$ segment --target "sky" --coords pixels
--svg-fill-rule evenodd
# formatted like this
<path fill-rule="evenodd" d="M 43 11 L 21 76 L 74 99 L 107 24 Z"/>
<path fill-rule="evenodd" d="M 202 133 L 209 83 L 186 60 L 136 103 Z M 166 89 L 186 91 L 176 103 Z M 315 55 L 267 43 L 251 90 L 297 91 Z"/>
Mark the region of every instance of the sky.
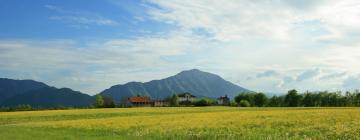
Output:
<path fill-rule="evenodd" d="M 356 0 L 230 0 L 223 1 L 212 0 L 89 0 L 38 0 L 34 1 L 14 0 L 0 0 L 0 77 L 16 79 L 31 79 L 43 82 L 59 88 L 67 87 L 93 95 L 113 85 L 136 81 L 145 82 L 174 75 L 184 70 L 197 69 L 217 74 L 231 82 L 254 91 L 277 93 L 283 93 L 290 89 L 317 91 L 322 90 L 336 91 L 341 90 L 352 90 L 360 88 L 360 1 Z"/>

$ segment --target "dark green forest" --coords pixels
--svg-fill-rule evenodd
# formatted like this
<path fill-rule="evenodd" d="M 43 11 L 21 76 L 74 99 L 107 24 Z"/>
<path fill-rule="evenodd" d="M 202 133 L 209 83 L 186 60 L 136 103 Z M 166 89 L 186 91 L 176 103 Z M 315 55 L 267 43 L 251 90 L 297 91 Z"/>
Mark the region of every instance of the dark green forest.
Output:
<path fill-rule="evenodd" d="M 287 94 L 279 96 L 268 97 L 263 93 L 250 92 L 246 93 L 241 93 L 235 97 L 235 101 L 237 105 L 247 107 L 247 106 L 256 107 L 347 107 L 360 106 L 360 91 L 356 90 L 352 92 L 346 91 L 348 92 L 342 93 L 341 91 L 335 92 L 324 91 L 314 92 L 307 91 L 299 94 L 297 90 L 289 90 Z"/>

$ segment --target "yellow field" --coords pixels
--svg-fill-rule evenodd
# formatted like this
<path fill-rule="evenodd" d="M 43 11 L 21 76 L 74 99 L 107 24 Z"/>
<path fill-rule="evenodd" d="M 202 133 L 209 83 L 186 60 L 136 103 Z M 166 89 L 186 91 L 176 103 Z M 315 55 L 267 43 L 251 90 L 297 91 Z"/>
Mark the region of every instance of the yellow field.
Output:
<path fill-rule="evenodd" d="M 360 110 L 357 108 L 248 108 L 226 107 L 185 107 L 181 108 L 133 108 L 99 109 L 65 110 L 43 111 L 17 112 L 0 112 L 0 139 L 360 139 Z"/>

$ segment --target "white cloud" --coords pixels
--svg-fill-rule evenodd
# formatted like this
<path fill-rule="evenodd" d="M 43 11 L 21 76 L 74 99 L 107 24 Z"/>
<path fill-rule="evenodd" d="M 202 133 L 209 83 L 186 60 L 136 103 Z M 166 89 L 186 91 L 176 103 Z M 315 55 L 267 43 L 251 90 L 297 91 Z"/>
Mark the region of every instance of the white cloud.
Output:
<path fill-rule="evenodd" d="M 163 78 L 185 69 L 197 68 L 218 74 L 229 80 L 252 90 L 260 91 L 283 92 L 289 89 L 297 88 L 301 90 L 329 90 L 346 89 L 351 82 L 342 81 L 353 81 L 360 70 L 359 60 L 360 44 L 357 36 L 360 35 L 360 13 L 359 2 L 355 0 L 318 0 L 291 1 L 279 0 L 270 1 L 264 0 L 256 1 L 250 0 L 212 1 L 174 0 L 170 1 L 160 0 L 145 1 L 147 15 L 138 15 L 140 21 L 145 22 L 150 19 L 176 26 L 172 30 L 159 35 L 142 36 L 132 39 L 111 39 L 82 47 L 75 41 L 0 41 L 0 59 L 5 61 L 0 62 L 1 69 L 6 69 L 17 72 L 30 73 L 36 77 L 53 77 L 44 80 L 57 85 L 70 87 L 91 93 L 95 93 L 111 85 L 135 80 L 140 81 Z M 47 5 L 46 8 L 55 11 L 57 15 L 52 16 L 53 20 L 59 20 L 73 24 L 113 25 L 115 21 L 100 16 L 82 12 L 65 10 L 55 6 Z M 55 77 L 50 75 L 64 75 Z M 355 76 L 352 80 L 349 76 Z"/>
<path fill-rule="evenodd" d="M 339 78 L 321 78 L 322 76 L 327 77 L 331 74 L 336 73 L 345 72 L 351 75 L 357 73 L 360 68 L 356 61 L 360 59 L 358 54 L 360 46 L 357 37 L 360 33 L 360 7 L 360 2 L 355 0 L 346 0 L 342 1 L 332 0 L 326 0 L 313 1 L 309 0 L 299 1 L 287 1 L 283 0 L 269 1 L 253 1 L 249 0 L 231 1 L 197 1 L 183 0 L 179 1 L 151 0 L 150 3 L 157 5 L 147 9 L 152 19 L 162 22 L 174 25 L 183 30 L 196 31 L 201 28 L 203 32 L 208 32 L 208 37 L 217 40 L 205 52 L 199 55 L 210 56 L 208 60 L 203 60 L 204 67 L 222 73 L 232 81 L 251 89 L 262 90 L 284 91 L 290 88 L 311 89 L 339 89 L 344 76 L 338 75 Z M 266 69 L 272 69 L 279 72 L 279 77 L 263 77 L 265 79 L 247 78 L 250 75 L 256 76 L 259 71 Z M 263 82 L 266 78 L 267 82 Z"/>
<path fill-rule="evenodd" d="M 164 21 L 164 22 L 177 25 L 183 28 L 192 29 L 202 28 L 209 32 L 214 34 L 214 38 L 220 40 L 225 41 L 237 39 L 247 38 L 250 36 L 266 36 L 272 38 L 287 38 L 288 26 L 292 17 L 291 12 L 287 10 L 278 10 L 280 8 L 277 3 L 272 3 L 269 1 L 229 1 L 225 2 L 221 1 L 192 1 L 188 0 L 182 1 L 167 1 L 157 0 L 151 2 L 156 4 L 162 8 L 150 8 L 149 13 L 155 20 Z"/>
<path fill-rule="evenodd" d="M 8 77 L 10 78 L 33 79 L 45 82 L 60 87 L 67 87 L 93 94 L 111 86 L 111 85 L 123 83 L 135 80 L 138 81 L 146 81 L 165 77 L 180 71 L 174 62 L 167 61 L 164 57 L 183 55 L 189 51 L 194 52 L 203 44 L 199 42 L 199 38 L 190 37 L 185 34 L 175 32 L 171 34 L 161 35 L 154 37 L 142 37 L 131 39 L 115 39 L 83 46 L 75 41 L 69 40 L 38 41 L 24 40 L 4 40 L 0 41 L 0 64 L 1 70 L 6 70 L 23 75 L 20 77 Z"/>
<path fill-rule="evenodd" d="M 152 0 L 150 2 L 159 6 L 160 8 L 149 7 L 149 13 L 154 19 L 168 23 L 177 25 L 183 28 L 192 29 L 203 28 L 212 33 L 216 39 L 225 41 L 234 40 L 252 37 L 268 38 L 273 39 L 291 39 L 292 29 L 295 24 L 303 23 L 309 21 L 318 21 L 331 33 L 326 36 L 336 36 L 336 34 L 345 34 L 355 28 L 359 29 L 360 25 L 360 2 L 356 0 L 348 0 L 340 1 L 336 0 L 302 1 L 289 1 L 283 0 L 269 1 L 265 0 L 257 1 L 248 0 L 220 1 L 198 1 L 184 0 L 178 1 Z"/>

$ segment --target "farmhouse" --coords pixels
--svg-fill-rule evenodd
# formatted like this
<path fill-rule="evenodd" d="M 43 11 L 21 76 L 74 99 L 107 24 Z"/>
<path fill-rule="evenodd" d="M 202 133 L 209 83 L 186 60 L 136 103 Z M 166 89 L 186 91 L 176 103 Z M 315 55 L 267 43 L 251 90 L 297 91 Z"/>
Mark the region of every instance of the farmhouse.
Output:
<path fill-rule="evenodd" d="M 129 96 L 128 101 L 131 106 L 142 107 L 150 107 L 152 104 L 152 102 L 149 96 L 141 96 L 137 95 L 139 96 L 130 97 Z"/>
<path fill-rule="evenodd" d="M 230 100 L 227 96 L 226 94 L 225 96 L 221 96 L 218 98 L 217 99 L 217 103 L 220 105 L 228 105 L 230 102 Z"/>
<path fill-rule="evenodd" d="M 179 102 L 182 103 L 191 103 L 194 99 L 196 96 L 195 96 L 190 93 L 187 92 L 178 94 L 177 95 L 179 99 Z"/>

